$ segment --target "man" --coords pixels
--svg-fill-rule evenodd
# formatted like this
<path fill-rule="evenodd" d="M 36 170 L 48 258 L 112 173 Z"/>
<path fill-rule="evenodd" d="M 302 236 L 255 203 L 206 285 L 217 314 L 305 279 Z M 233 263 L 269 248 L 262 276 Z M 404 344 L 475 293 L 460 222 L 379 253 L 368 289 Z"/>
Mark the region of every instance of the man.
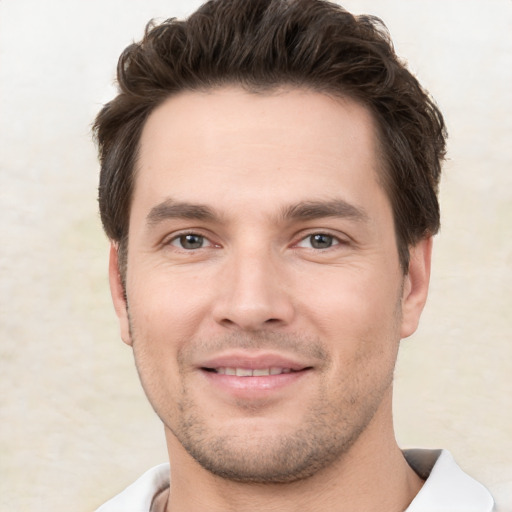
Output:
<path fill-rule="evenodd" d="M 395 55 L 382 23 L 372 17 L 355 17 L 338 6 L 318 0 L 212 0 L 185 21 L 171 20 L 148 29 L 142 41 L 125 49 L 118 66 L 119 95 L 102 109 L 95 123 L 102 167 L 99 194 L 102 221 L 111 242 L 110 283 L 123 341 L 132 347 L 143 388 L 165 427 L 170 463 L 153 469 L 98 511 L 243 511 L 247 510 L 314 511 L 490 511 L 494 504 L 487 490 L 460 470 L 447 451 L 400 451 L 394 436 L 391 409 L 393 371 L 400 340 L 414 333 L 427 297 L 432 240 L 439 227 L 439 209 L 436 195 L 445 148 L 445 131 L 441 112 Z"/>

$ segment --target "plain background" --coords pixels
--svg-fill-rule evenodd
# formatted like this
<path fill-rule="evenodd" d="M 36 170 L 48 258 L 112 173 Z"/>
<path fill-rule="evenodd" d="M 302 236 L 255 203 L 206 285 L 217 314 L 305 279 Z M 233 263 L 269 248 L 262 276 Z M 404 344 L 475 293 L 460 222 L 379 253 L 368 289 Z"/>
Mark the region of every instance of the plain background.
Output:
<path fill-rule="evenodd" d="M 107 286 L 107 242 L 101 230 L 96 201 L 98 166 L 89 128 L 101 105 L 112 97 L 116 59 L 124 47 L 141 36 L 146 20 L 189 14 L 199 3 L 193 0 L 0 0 L 0 507 L 2 511 L 90 511 L 124 487 L 152 465 L 167 460 L 162 429 L 141 391 L 128 347 L 121 344 Z M 442 447 L 450 449 L 461 466 L 491 489 L 501 510 L 512 510 L 512 147 L 512 1 L 508 0 L 406 0 L 348 0 L 343 4 L 355 13 L 368 12 L 383 17 L 401 54 L 444 110 L 450 132 L 449 153 L 441 193 L 443 228 L 436 240 L 430 298 L 418 334 L 403 342 L 396 375 L 395 417 L 398 439 L 403 446 Z"/>

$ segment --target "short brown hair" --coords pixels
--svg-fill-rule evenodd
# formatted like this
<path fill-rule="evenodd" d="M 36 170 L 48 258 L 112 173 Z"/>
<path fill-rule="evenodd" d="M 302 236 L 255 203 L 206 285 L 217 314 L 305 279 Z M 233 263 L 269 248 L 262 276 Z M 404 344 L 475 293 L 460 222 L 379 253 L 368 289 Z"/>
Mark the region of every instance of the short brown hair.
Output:
<path fill-rule="evenodd" d="M 405 273 L 409 263 L 409 247 L 425 237 L 435 234 L 441 225 L 437 195 L 442 161 L 444 157 L 446 131 L 442 115 L 431 98 L 396 55 L 386 28 L 380 19 L 370 16 L 354 16 L 338 5 L 322 0 L 210 0 L 184 21 L 170 19 L 158 25 L 148 24 L 143 40 L 126 48 L 119 59 L 117 70 L 119 95 L 100 110 L 94 125 L 101 163 L 99 201 L 102 223 L 109 238 L 120 243 L 122 275 L 124 270 L 131 200 L 140 135 L 148 115 L 168 97 L 181 91 L 203 90 L 235 83 L 249 90 L 271 90 L 286 85 L 353 99 L 371 109 L 378 127 L 382 157 L 382 181 L 392 204 L 400 263 Z"/>

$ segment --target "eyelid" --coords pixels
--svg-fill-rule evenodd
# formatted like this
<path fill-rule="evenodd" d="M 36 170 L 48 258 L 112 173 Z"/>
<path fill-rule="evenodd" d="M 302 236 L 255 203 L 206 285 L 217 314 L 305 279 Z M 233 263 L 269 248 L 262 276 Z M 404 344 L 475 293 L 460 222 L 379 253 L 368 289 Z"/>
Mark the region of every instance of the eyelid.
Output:
<path fill-rule="evenodd" d="M 206 249 L 212 247 L 220 247 L 220 244 L 214 242 L 211 235 L 206 233 L 200 229 L 189 228 L 189 229 L 180 230 L 164 237 L 161 243 L 163 247 L 167 246 L 171 246 L 183 251 L 190 252 L 194 251 L 194 250 L 181 248 L 171 244 L 180 238 L 180 237 L 188 235 L 195 235 L 201 237 L 208 242 L 208 245 L 197 249 L 195 251 L 202 249 Z"/>
<path fill-rule="evenodd" d="M 339 233 L 334 233 L 328 229 L 312 229 L 305 233 L 304 232 L 294 238 L 296 241 L 292 244 L 294 248 L 295 247 L 301 247 L 299 244 L 312 236 L 317 235 L 323 235 L 327 236 L 332 237 L 335 242 L 332 246 L 324 249 L 317 249 L 310 247 L 312 249 L 316 251 L 326 251 L 332 248 L 337 247 L 341 245 L 345 245 L 349 244 L 351 240 L 348 235 L 343 235 Z"/>

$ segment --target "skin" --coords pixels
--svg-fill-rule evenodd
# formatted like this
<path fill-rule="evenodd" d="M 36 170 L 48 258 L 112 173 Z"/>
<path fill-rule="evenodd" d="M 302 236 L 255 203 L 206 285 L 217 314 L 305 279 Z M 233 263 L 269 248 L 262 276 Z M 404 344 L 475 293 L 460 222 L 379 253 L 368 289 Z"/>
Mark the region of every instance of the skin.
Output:
<path fill-rule="evenodd" d="M 428 237 L 412 248 L 409 272 L 404 276 L 399 263 L 391 206 L 379 180 L 379 155 L 374 120 L 366 108 L 348 99 L 335 99 L 315 92 L 291 89 L 256 95 L 233 87 L 204 92 L 186 92 L 172 97 L 151 114 L 143 131 L 130 219 L 125 298 L 118 267 L 116 243 L 112 244 L 110 266 L 111 290 L 124 342 L 132 346 L 141 381 L 149 400 L 164 423 L 172 472 L 171 491 L 160 495 L 157 506 L 168 511 L 339 510 L 391 511 L 404 510 L 423 484 L 406 463 L 394 438 L 391 410 L 393 372 L 400 340 L 415 332 L 427 295 L 430 267 L 431 241 Z M 301 371 L 269 380 L 266 389 L 259 377 L 225 378 L 204 369 L 226 359 L 238 366 L 269 360 L 292 361 Z"/>

